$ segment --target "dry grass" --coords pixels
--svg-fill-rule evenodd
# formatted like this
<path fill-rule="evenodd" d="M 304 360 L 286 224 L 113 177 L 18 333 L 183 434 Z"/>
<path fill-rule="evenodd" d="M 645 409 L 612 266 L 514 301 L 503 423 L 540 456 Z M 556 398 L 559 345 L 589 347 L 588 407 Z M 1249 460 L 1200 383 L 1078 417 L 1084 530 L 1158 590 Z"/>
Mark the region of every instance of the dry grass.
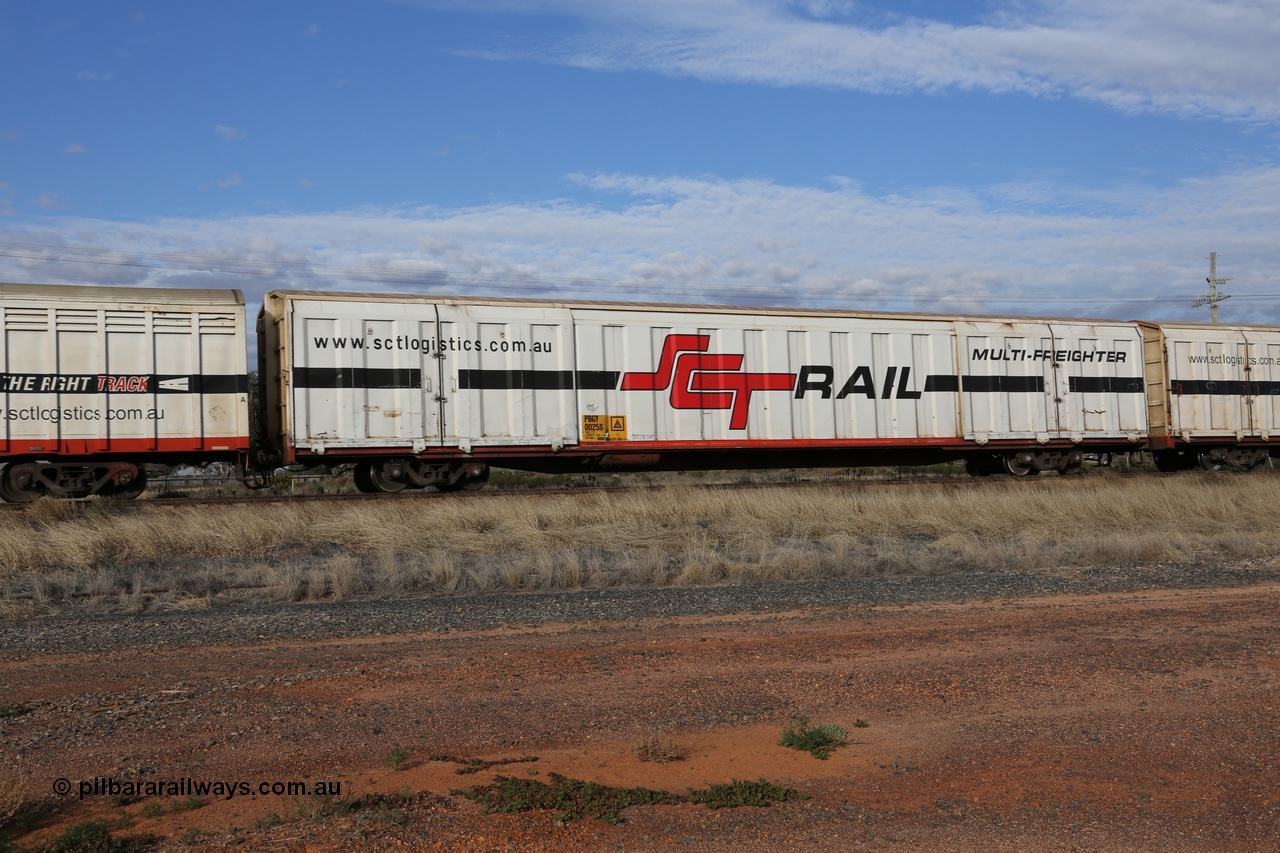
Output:
<path fill-rule="evenodd" d="M 647 737 L 634 746 L 634 753 L 637 759 L 644 762 L 667 763 L 686 760 L 690 753 L 688 748 L 666 734 L 658 733 Z"/>
<path fill-rule="evenodd" d="M 961 480 L 900 485 L 831 484 L 802 489 L 739 490 L 674 486 L 657 492 L 546 494 L 528 492 L 482 500 L 175 508 L 93 501 L 80 504 L 41 501 L 26 512 L 0 515 L 0 586 L 8 613 L 54 609 L 80 599 L 136 610 L 161 602 L 189 609 L 236 598 L 278 602 L 451 593 L 473 590 L 558 590 L 620 586 L 663 586 L 819 578 L 988 572 L 1214 558 L 1237 559 L 1280 555 L 1280 475 L 1261 472 L 1250 475 L 1190 474 L 1167 478 L 1103 476 L 978 483 Z"/>
<path fill-rule="evenodd" d="M 21 806 L 25 798 L 27 787 L 27 777 L 12 757 L 0 751 L 0 828 L 2 828 Z"/>

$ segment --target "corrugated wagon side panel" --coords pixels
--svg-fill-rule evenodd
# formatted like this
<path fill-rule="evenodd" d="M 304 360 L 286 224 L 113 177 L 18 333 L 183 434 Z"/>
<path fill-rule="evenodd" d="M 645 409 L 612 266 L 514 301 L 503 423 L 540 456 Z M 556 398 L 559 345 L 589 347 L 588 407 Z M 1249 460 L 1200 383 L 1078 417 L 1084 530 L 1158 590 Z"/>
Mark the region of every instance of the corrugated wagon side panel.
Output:
<path fill-rule="evenodd" d="M 424 447 L 439 442 L 437 333 L 436 306 L 417 300 L 398 302 L 316 298 L 294 299 L 289 305 L 290 342 L 284 369 L 291 391 L 287 429 L 293 445 L 320 452 L 331 449 Z"/>
<path fill-rule="evenodd" d="M 1057 365 L 1055 402 L 1060 433 L 1072 439 L 1111 437 L 1139 437 L 1146 434 L 1148 416 L 1145 389 L 1143 344 L 1140 332 L 1132 324 L 1096 324 L 1062 322 L 1053 324 Z"/>
<path fill-rule="evenodd" d="M 554 307 L 445 304 L 439 306 L 445 392 L 446 445 L 563 445 L 576 440 L 575 365 L 573 320 L 568 310 Z"/>
<path fill-rule="evenodd" d="M 1280 438 L 1280 329 L 1262 329 L 1245 331 L 1249 341 L 1251 372 L 1250 382 L 1257 388 L 1253 406 L 1253 430 L 1259 437 L 1269 440 Z"/>
<path fill-rule="evenodd" d="M 3 451 L 10 454 L 56 455 L 133 454 L 157 451 L 170 454 L 190 454 L 193 462 L 201 452 L 233 452 L 248 449 L 248 424 L 243 303 L 237 292 L 22 286 L 1 286 L 3 353 L 0 369 L 4 430 Z"/>
<path fill-rule="evenodd" d="M 843 442 L 868 444 L 956 437 L 958 418 L 952 330 L 947 322 L 907 321 L 720 314 L 599 310 L 576 312 L 579 372 L 600 367 L 620 376 L 617 394 L 594 388 L 579 391 L 583 414 L 626 415 L 630 440 L 678 444 L 701 442 L 747 446 L 757 443 L 800 442 Z"/>
<path fill-rule="evenodd" d="M 1053 409 L 1051 360 L 1036 355 L 1053 351 L 1054 345 L 1048 324 L 1006 321 L 960 321 L 957 325 L 961 372 L 960 380 L 965 416 L 965 438 L 980 442 L 1015 439 L 1026 441 L 1057 437 L 1057 420 Z"/>
<path fill-rule="evenodd" d="M 33 447 L 42 447 L 56 440 L 56 426 L 29 414 L 33 406 L 48 408 L 50 395 L 36 393 L 36 386 L 26 378 L 56 373 L 56 349 L 50 327 L 54 309 L 29 305 L 5 305 L 4 310 L 3 366 L 6 382 L 3 400 L 5 407 L 4 426 L 7 452 L 16 453 L 26 452 Z"/>
<path fill-rule="evenodd" d="M 1177 437 L 1193 439 L 1197 437 L 1232 437 L 1250 432 L 1246 392 L 1248 348 L 1244 335 L 1238 328 L 1224 326 L 1213 328 L 1164 325 L 1169 389 L 1171 432 Z"/>
<path fill-rule="evenodd" d="M 976 441 L 1009 440 L 1045 442 L 1061 439 L 1073 441 L 1120 439 L 1135 442 L 1145 435 L 1147 420 L 1141 337 L 1135 325 L 1122 323 L 1073 323 L 1069 321 L 1034 321 L 966 320 L 957 322 L 962 370 L 960 381 L 964 394 L 966 437 Z"/>

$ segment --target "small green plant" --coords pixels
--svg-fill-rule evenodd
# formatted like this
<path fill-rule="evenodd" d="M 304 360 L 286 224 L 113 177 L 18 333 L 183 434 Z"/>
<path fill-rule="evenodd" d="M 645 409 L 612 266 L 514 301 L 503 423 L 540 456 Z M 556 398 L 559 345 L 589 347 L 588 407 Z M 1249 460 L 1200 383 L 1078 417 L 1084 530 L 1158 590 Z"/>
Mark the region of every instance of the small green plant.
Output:
<path fill-rule="evenodd" d="M 557 810 L 556 823 L 591 816 L 609 824 L 622 824 L 621 810 L 633 805 L 680 802 L 681 798 L 666 792 L 643 788 L 620 788 L 568 778 L 556 773 L 549 773 L 547 783 L 532 779 L 521 779 L 499 776 L 490 784 L 450 792 L 481 804 L 485 813 L 515 813 L 536 810 Z"/>
<path fill-rule="evenodd" d="M 266 830 L 284 823 L 283 818 L 277 813 L 273 812 L 256 820 L 251 827 L 255 830 Z"/>
<path fill-rule="evenodd" d="M 398 746 L 386 755 L 383 760 L 383 766 L 392 769 L 398 769 L 404 764 L 407 759 L 407 752 Z"/>
<path fill-rule="evenodd" d="M 194 795 L 174 803 L 171 809 L 175 812 L 182 811 L 192 811 L 200 809 L 206 805 L 207 801 L 200 797 Z"/>
<path fill-rule="evenodd" d="M 415 798 L 406 787 L 396 794 L 368 794 L 352 799 L 339 799 L 329 795 L 312 795 L 296 799 L 294 803 L 294 812 L 290 819 L 311 822 L 317 822 L 333 817 L 355 816 L 359 823 L 373 817 L 390 823 L 402 823 L 405 818 L 404 807 Z M 278 814 L 272 814 L 254 824 L 254 829 L 264 829 L 285 822 Z"/>
<path fill-rule="evenodd" d="M 611 824 L 622 824 L 621 810 L 634 805 L 701 803 L 712 809 L 743 806 L 768 806 L 773 802 L 806 799 L 805 795 L 796 790 L 774 785 L 762 779 L 758 782 L 734 781 L 701 790 L 690 789 L 688 796 L 640 787 L 620 788 L 568 778 L 556 773 L 548 773 L 548 784 L 532 779 L 521 779 L 499 776 L 493 783 L 450 792 L 481 804 L 485 813 L 514 813 L 538 810 L 553 810 L 559 812 L 554 820 L 557 824 L 590 816 Z"/>
<path fill-rule="evenodd" d="M 30 713 L 35 710 L 34 706 L 13 704 L 4 704 L 0 706 L 0 719 L 12 718 L 22 716 Z"/>
<path fill-rule="evenodd" d="M 113 842 L 105 821 L 87 821 L 67 827 L 54 842 L 53 849 L 57 853 L 103 853 L 111 849 Z"/>
<path fill-rule="evenodd" d="M 150 819 L 161 816 L 164 812 L 164 807 L 160 802 L 152 800 L 145 803 L 141 808 L 139 812 L 142 817 Z"/>
<path fill-rule="evenodd" d="M 763 779 L 754 782 L 735 780 L 728 783 L 716 784 L 707 789 L 699 790 L 691 789 L 687 799 L 691 802 L 704 804 L 711 809 L 748 806 L 766 807 L 775 802 L 782 802 L 809 798 L 797 790 L 772 784 Z"/>
<path fill-rule="evenodd" d="M 463 758 L 441 754 L 434 754 L 427 757 L 428 761 L 447 762 L 464 765 L 453 772 L 458 775 L 469 775 L 498 766 L 521 763 L 531 763 L 539 761 L 539 757 L 531 755 L 518 758 L 509 758 L 492 760 Z M 530 771 L 530 775 L 536 775 L 537 771 Z"/>
<path fill-rule="evenodd" d="M 134 853 L 154 843 L 154 837 L 148 836 L 143 838 L 123 840 L 114 839 L 109 830 L 109 823 L 101 820 L 94 820 L 73 825 L 64 830 L 51 846 L 44 848 L 52 853 Z"/>
<path fill-rule="evenodd" d="M 863 719 L 859 718 L 852 724 L 856 728 L 866 728 L 870 726 L 870 723 Z"/>
<path fill-rule="evenodd" d="M 779 742 L 781 746 L 808 752 L 818 759 L 826 761 L 837 747 L 844 745 L 847 741 L 847 730 L 839 726 L 830 724 L 811 724 L 807 718 L 800 717 L 793 720 L 784 731 Z"/>

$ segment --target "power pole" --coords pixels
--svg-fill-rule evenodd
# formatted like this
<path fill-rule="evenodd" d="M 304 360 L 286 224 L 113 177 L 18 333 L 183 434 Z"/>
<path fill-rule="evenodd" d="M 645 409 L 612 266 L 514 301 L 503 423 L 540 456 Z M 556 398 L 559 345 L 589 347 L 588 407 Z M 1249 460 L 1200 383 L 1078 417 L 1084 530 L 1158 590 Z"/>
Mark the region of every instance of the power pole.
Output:
<path fill-rule="evenodd" d="M 1207 305 L 1211 307 L 1211 323 L 1218 323 L 1218 306 L 1224 299 L 1231 298 L 1229 294 L 1218 294 L 1216 287 L 1233 279 L 1229 278 L 1219 278 L 1216 274 L 1216 252 L 1211 252 L 1209 257 L 1210 263 L 1210 275 L 1206 280 L 1210 287 L 1209 295 L 1199 297 L 1190 304 L 1192 308 Z"/>

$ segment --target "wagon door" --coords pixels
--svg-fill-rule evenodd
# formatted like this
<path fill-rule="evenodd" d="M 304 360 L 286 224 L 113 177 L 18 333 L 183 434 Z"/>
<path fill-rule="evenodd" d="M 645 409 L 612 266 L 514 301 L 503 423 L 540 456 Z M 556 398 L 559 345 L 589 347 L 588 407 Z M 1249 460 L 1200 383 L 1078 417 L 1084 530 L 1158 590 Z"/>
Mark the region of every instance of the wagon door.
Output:
<path fill-rule="evenodd" d="M 1053 357 L 1054 409 L 1057 419 L 1057 436 L 1079 442 L 1091 438 L 1135 438 L 1145 432 L 1146 418 L 1141 335 L 1133 326 L 1096 323 L 1056 323 L 1050 326 L 1054 343 Z"/>
<path fill-rule="evenodd" d="M 1252 428 L 1246 391 L 1249 348 L 1241 330 L 1229 327 L 1165 327 L 1172 431 L 1184 440 L 1203 437 L 1242 437 Z"/>
<path fill-rule="evenodd" d="M 965 438 L 984 445 L 987 441 L 1008 439 L 1046 441 L 1060 435 L 1055 353 L 1057 346 L 1053 329 L 1045 323 L 979 320 L 957 322 L 957 343 L 960 348 L 961 389 Z"/>
<path fill-rule="evenodd" d="M 1246 333 L 1248 355 L 1251 428 L 1253 434 L 1265 440 L 1270 440 L 1280 429 L 1280 334 L 1273 330 L 1251 330 Z"/>
<path fill-rule="evenodd" d="M 445 446 L 458 446 L 465 451 L 482 446 L 560 446 L 577 441 L 572 315 L 567 308 L 494 304 L 438 305 L 442 390 L 441 412 Z"/>
<path fill-rule="evenodd" d="M 437 391 L 439 366 L 432 355 L 436 333 L 434 305 L 418 302 L 406 303 L 342 298 L 292 299 L 291 310 L 293 364 L 290 368 L 294 441 L 320 454 L 329 449 L 362 450 L 372 448 L 419 451 L 439 441 L 438 409 L 432 398 Z"/>

